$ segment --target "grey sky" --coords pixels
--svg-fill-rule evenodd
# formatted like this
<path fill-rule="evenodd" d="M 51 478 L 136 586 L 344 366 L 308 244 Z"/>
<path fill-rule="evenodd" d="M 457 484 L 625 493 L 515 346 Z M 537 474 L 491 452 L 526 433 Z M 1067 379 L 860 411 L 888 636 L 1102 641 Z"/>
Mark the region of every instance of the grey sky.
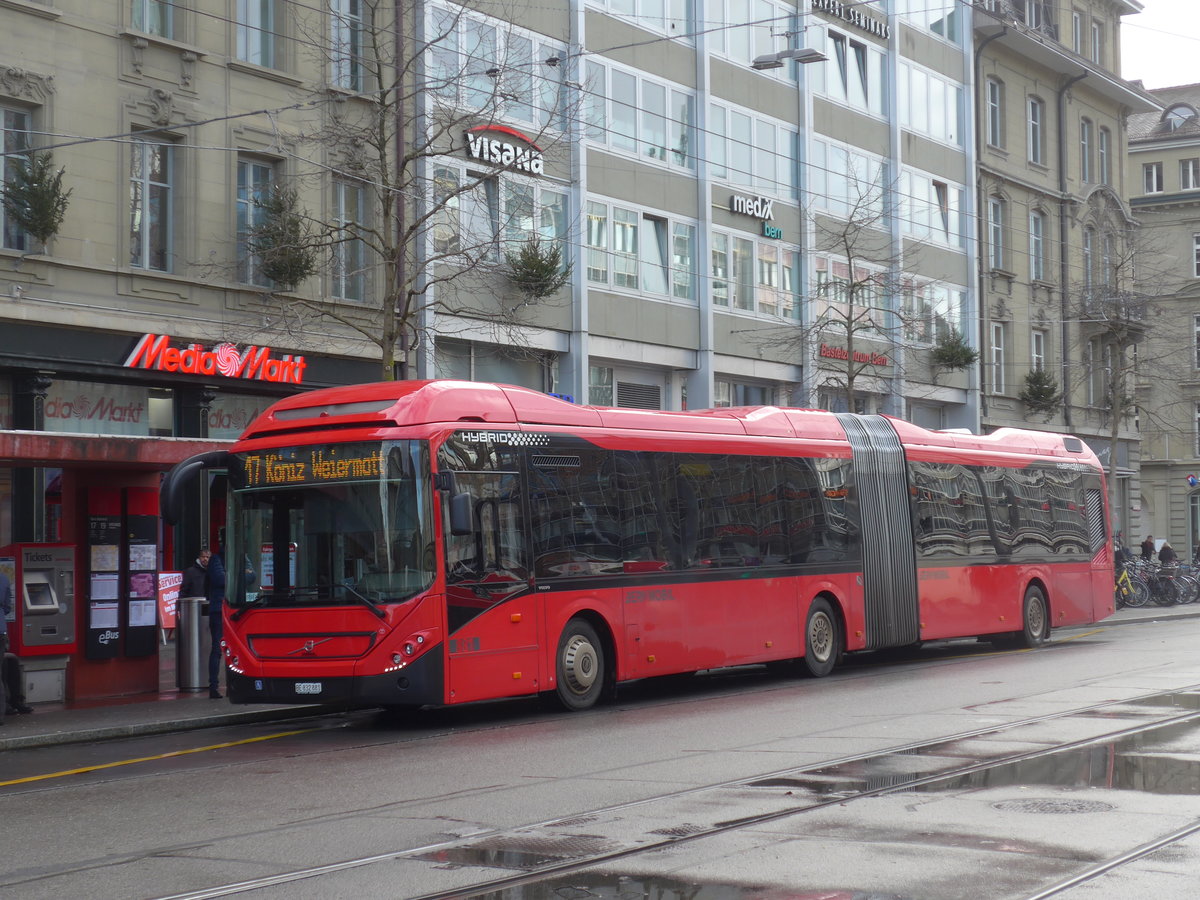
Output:
<path fill-rule="evenodd" d="M 1122 77 L 1131 80 L 1141 79 L 1147 88 L 1155 88 L 1200 83 L 1200 0 L 1141 0 L 1145 12 L 1122 17 Z"/>

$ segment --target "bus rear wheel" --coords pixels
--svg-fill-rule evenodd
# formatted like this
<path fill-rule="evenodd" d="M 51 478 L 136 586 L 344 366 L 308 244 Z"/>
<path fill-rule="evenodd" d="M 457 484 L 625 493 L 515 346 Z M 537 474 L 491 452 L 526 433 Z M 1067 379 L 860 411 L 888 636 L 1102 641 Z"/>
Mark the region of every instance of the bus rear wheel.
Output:
<path fill-rule="evenodd" d="M 556 694 L 558 702 L 567 710 L 574 711 L 586 709 L 594 705 L 603 691 L 606 677 L 606 662 L 603 646 L 594 628 L 585 619 L 575 618 L 568 622 L 560 638 L 556 656 Z"/>
<path fill-rule="evenodd" d="M 823 677 L 832 671 L 837 661 L 841 647 L 840 626 L 832 608 L 826 599 L 818 598 L 810 605 L 805 626 L 805 653 L 802 661 L 806 672 L 813 677 Z"/>
<path fill-rule="evenodd" d="M 1043 592 L 1038 586 L 1030 586 L 1026 592 L 1023 605 L 1023 630 L 1015 635 L 1017 647 L 1033 648 L 1039 646 L 1045 642 L 1049 635 L 1050 619 L 1049 607 Z"/>

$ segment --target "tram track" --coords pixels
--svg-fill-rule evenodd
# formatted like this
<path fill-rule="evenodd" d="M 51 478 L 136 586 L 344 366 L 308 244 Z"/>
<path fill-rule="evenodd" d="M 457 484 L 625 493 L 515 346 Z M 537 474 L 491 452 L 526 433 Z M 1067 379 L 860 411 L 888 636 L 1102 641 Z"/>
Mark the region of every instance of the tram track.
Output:
<path fill-rule="evenodd" d="M 1004 769 L 1104 745 L 1112 746 L 1154 733 L 1200 727 L 1200 684 L 1184 688 L 1083 706 L 871 752 L 678 791 L 513 828 L 489 830 L 463 838 L 341 861 L 159 898 L 163 900 L 197 900 L 250 893 L 382 864 L 437 867 L 445 884 L 447 870 L 463 874 L 454 887 L 403 895 L 410 900 L 442 900 L 489 897 L 535 885 L 546 885 L 604 867 L 609 868 L 707 840 L 717 839 L 889 795 L 924 791 L 977 778 L 982 782 Z M 1070 718 L 1116 720 L 1133 717 L 1143 721 L 1022 752 L 999 753 L 956 764 L 954 760 L 984 751 L 988 738 L 1009 744 L 1022 740 L 1021 732 Z M 1199 820 L 1109 859 L 1090 861 L 1084 869 L 1029 896 L 1027 900 L 1054 897 L 1200 831 Z M 715 812 L 708 821 L 696 815 L 698 809 Z M 1172 701 L 1185 711 L 1172 713 L 1167 707 Z M 499 868 L 500 875 L 480 874 Z"/>

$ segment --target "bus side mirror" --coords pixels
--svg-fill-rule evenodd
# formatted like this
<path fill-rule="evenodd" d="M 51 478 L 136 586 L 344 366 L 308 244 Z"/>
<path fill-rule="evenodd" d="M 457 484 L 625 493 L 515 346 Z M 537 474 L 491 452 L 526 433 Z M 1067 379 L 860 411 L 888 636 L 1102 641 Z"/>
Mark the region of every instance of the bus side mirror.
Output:
<path fill-rule="evenodd" d="M 453 495 L 450 500 L 450 531 L 453 536 L 465 536 L 473 534 L 473 499 L 470 493 L 463 492 Z"/>

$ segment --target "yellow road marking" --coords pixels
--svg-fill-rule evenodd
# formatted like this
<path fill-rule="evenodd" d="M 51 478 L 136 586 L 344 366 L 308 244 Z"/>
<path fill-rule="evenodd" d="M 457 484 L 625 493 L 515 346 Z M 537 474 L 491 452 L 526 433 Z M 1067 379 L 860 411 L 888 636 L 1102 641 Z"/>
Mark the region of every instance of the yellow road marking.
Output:
<path fill-rule="evenodd" d="M 5 781 L 0 781 L 0 787 L 22 784 L 76 775 L 124 766 L 161 760 L 260 742 L 302 734 L 316 730 L 310 728 L 245 739 L 166 753 L 157 755 L 118 761 Z"/>

